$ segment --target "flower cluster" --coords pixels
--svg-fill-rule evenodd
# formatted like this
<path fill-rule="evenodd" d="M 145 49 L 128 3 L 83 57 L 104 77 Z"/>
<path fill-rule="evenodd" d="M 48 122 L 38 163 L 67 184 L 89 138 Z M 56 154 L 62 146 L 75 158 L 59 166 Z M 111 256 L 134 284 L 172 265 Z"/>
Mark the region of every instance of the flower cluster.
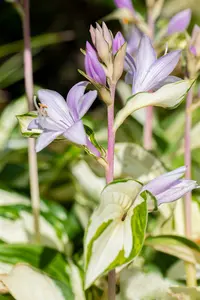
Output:
<path fill-rule="evenodd" d="M 126 52 L 126 43 L 121 33 L 119 31 L 114 38 L 111 31 L 107 27 L 103 21 L 102 28 L 98 23 L 95 28 L 91 25 L 90 30 L 91 38 L 93 43 L 93 47 L 89 42 L 86 43 L 85 64 L 85 68 L 87 75 L 91 81 L 91 82 L 99 84 L 102 87 L 106 87 L 107 83 L 109 86 L 117 83 L 123 72 L 125 54 Z"/>

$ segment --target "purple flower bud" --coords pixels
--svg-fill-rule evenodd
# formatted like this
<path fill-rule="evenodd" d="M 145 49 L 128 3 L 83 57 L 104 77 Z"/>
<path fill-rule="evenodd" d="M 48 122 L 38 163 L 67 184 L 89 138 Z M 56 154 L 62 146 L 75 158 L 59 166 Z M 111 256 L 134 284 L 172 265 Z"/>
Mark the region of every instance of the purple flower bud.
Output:
<path fill-rule="evenodd" d="M 190 46 L 190 50 L 192 54 L 196 56 L 200 56 L 200 27 L 197 25 L 195 25 L 193 29 L 192 34 Z"/>
<path fill-rule="evenodd" d="M 187 9 L 178 13 L 174 16 L 172 17 L 170 21 L 169 21 L 167 34 L 170 35 L 177 32 L 182 32 L 186 30 L 190 22 L 191 18 L 191 9 Z"/>
<path fill-rule="evenodd" d="M 85 69 L 88 76 L 94 80 L 94 81 L 103 85 L 106 85 L 106 75 L 103 68 L 98 59 L 96 52 L 89 42 L 87 42 L 86 45 L 85 65 Z"/>
<path fill-rule="evenodd" d="M 126 8 L 133 12 L 134 12 L 134 8 L 131 0 L 114 0 L 115 5 L 119 8 Z"/>
<path fill-rule="evenodd" d="M 118 51 L 123 45 L 125 42 L 125 40 L 122 34 L 120 33 L 122 32 L 118 32 L 115 37 L 113 41 L 113 54 L 115 55 Z"/>

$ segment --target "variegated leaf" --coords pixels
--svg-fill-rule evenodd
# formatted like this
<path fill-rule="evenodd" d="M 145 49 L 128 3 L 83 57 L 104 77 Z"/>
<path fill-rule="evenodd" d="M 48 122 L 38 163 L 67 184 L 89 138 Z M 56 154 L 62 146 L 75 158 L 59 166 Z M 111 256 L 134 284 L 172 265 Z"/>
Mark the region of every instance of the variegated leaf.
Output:
<path fill-rule="evenodd" d="M 140 183 L 133 180 L 125 180 L 121 181 L 115 181 L 105 187 L 101 195 L 101 201 L 99 206 L 92 216 L 86 233 L 84 247 L 85 269 L 85 288 L 87 289 L 98 277 L 106 272 L 133 260 L 139 253 L 143 245 L 147 222 L 148 209 L 147 208 L 147 197 L 146 192 L 140 193 L 142 186 Z"/>
<path fill-rule="evenodd" d="M 144 107 L 151 106 L 156 106 L 166 108 L 174 108 L 181 103 L 193 82 L 190 80 L 182 80 L 175 83 L 167 84 L 155 92 L 153 93 L 141 92 L 143 93 L 138 93 L 129 98 L 127 103 L 124 108 L 119 111 L 116 117 L 115 122 L 114 129 L 115 131 L 120 127 L 127 117 L 135 111 Z"/>

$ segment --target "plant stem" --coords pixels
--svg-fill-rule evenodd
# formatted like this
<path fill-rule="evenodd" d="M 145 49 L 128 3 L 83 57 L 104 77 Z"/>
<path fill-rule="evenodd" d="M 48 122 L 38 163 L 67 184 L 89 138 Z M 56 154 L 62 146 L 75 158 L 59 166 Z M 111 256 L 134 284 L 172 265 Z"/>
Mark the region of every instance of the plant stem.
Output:
<path fill-rule="evenodd" d="M 22 18 L 23 20 L 23 26 L 24 48 L 24 72 L 25 90 L 27 98 L 28 106 L 29 110 L 34 110 L 33 99 L 33 80 L 32 57 L 31 47 L 30 30 L 30 25 L 29 4 L 29 0 L 24 0 L 23 3 L 24 13 Z M 40 204 L 39 189 L 38 176 L 37 157 L 35 149 L 35 139 L 29 137 L 28 142 L 28 146 L 29 168 L 30 192 L 31 198 L 32 210 L 33 214 L 34 222 L 35 242 L 40 242 L 40 231 L 39 220 Z"/>
<path fill-rule="evenodd" d="M 185 164 L 187 168 L 185 176 L 186 179 L 191 179 L 191 139 L 190 135 L 191 127 L 191 121 L 192 123 L 191 116 L 192 115 L 189 111 L 189 107 L 190 108 L 192 104 L 193 94 L 193 89 L 191 88 L 187 95 L 186 106 L 185 128 Z M 191 192 L 190 192 L 185 195 L 184 202 L 184 208 L 185 230 L 185 235 L 189 238 L 191 238 L 192 232 L 192 212 L 191 208 L 192 202 Z M 187 286 L 195 286 L 197 285 L 196 276 L 196 269 L 195 265 L 187 262 L 185 264 L 186 274 Z"/>
<path fill-rule="evenodd" d="M 115 134 L 113 129 L 114 121 L 114 102 L 115 98 L 116 84 L 115 86 L 114 84 L 110 86 L 111 95 L 112 99 L 112 104 L 108 106 L 107 115 L 108 113 L 108 145 L 107 156 L 108 168 L 106 174 L 106 180 L 107 184 L 113 181 L 114 177 L 114 154 L 115 138 Z M 115 300 L 116 292 L 116 279 L 115 270 L 111 270 L 108 275 L 108 299 L 111 300 Z"/>
<path fill-rule="evenodd" d="M 146 150 L 151 150 L 152 148 L 152 142 L 153 124 L 153 107 L 150 106 L 145 109 L 146 113 L 146 115 L 144 127 L 144 132 L 143 137 L 144 135 L 143 141 L 143 145 Z M 149 36 L 153 41 L 154 35 L 154 21 L 152 17 L 152 9 L 149 5 L 148 7 L 148 2 L 147 0 L 148 12 L 148 22 L 149 32 Z"/>

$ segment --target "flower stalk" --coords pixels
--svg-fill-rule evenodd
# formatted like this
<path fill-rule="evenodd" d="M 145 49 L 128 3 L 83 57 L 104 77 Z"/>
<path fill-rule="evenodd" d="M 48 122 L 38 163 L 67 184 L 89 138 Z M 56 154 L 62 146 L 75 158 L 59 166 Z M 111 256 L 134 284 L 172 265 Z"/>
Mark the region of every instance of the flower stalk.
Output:
<path fill-rule="evenodd" d="M 143 145 L 146 150 L 151 150 L 152 148 L 152 143 L 153 125 L 153 108 L 154 107 L 150 106 L 145 109 L 146 111 L 146 115 L 144 127 L 143 140 Z M 150 4 L 147 0 L 148 15 L 147 18 L 148 18 L 149 36 L 152 41 L 153 41 L 154 35 L 154 28 L 155 26 L 154 21 L 152 17 L 152 8 Z"/>
<path fill-rule="evenodd" d="M 185 164 L 187 168 L 185 175 L 186 180 L 191 178 L 191 137 L 190 135 L 192 119 L 191 113 L 189 111 L 190 106 L 191 108 L 193 97 L 193 89 L 191 88 L 187 95 L 186 106 L 185 127 Z M 189 192 L 185 195 L 184 202 L 184 208 L 185 230 L 185 235 L 189 238 L 191 238 L 192 232 L 192 218 L 191 220 L 192 212 L 192 197 L 191 192 Z M 185 263 L 186 276 L 187 286 L 191 287 L 197 285 L 196 274 L 196 269 L 195 265 L 187 262 L 185 262 Z"/>
<path fill-rule="evenodd" d="M 107 160 L 108 166 L 106 174 L 106 180 L 107 184 L 108 184 L 113 181 L 114 177 L 114 151 L 115 141 L 114 122 L 114 105 L 116 88 L 116 84 L 111 84 L 110 87 L 111 96 L 112 100 L 112 104 L 108 106 L 107 110 L 108 120 L 108 143 L 107 156 Z M 116 277 L 115 270 L 111 270 L 108 274 L 108 299 L 111 300 L 115 300 L 116 290 Z"/>
<path fill-rule="evenodd" d="M 24 50 L 24 72 L 25 90 L 27 98 L 28 107 L 30 111 L 34 109 L 33 100 L 33 79 L 32 56 L 31 48 L 30 31 L 30 19 L 29 4 L 29 0 L 24 0 L 23 5 L 24 13 L 22 17 L 23 25 Z M 40 243 L 40 226 L 39 222 L 40 206 L 39 185 L 38 180 L 38 176 L 37 157 L 35 149 L 35 139 L 29 137 L 28 142 L 28 146 L 29 168 L 30 192 L 34 223 L 35 242 Z"/>

